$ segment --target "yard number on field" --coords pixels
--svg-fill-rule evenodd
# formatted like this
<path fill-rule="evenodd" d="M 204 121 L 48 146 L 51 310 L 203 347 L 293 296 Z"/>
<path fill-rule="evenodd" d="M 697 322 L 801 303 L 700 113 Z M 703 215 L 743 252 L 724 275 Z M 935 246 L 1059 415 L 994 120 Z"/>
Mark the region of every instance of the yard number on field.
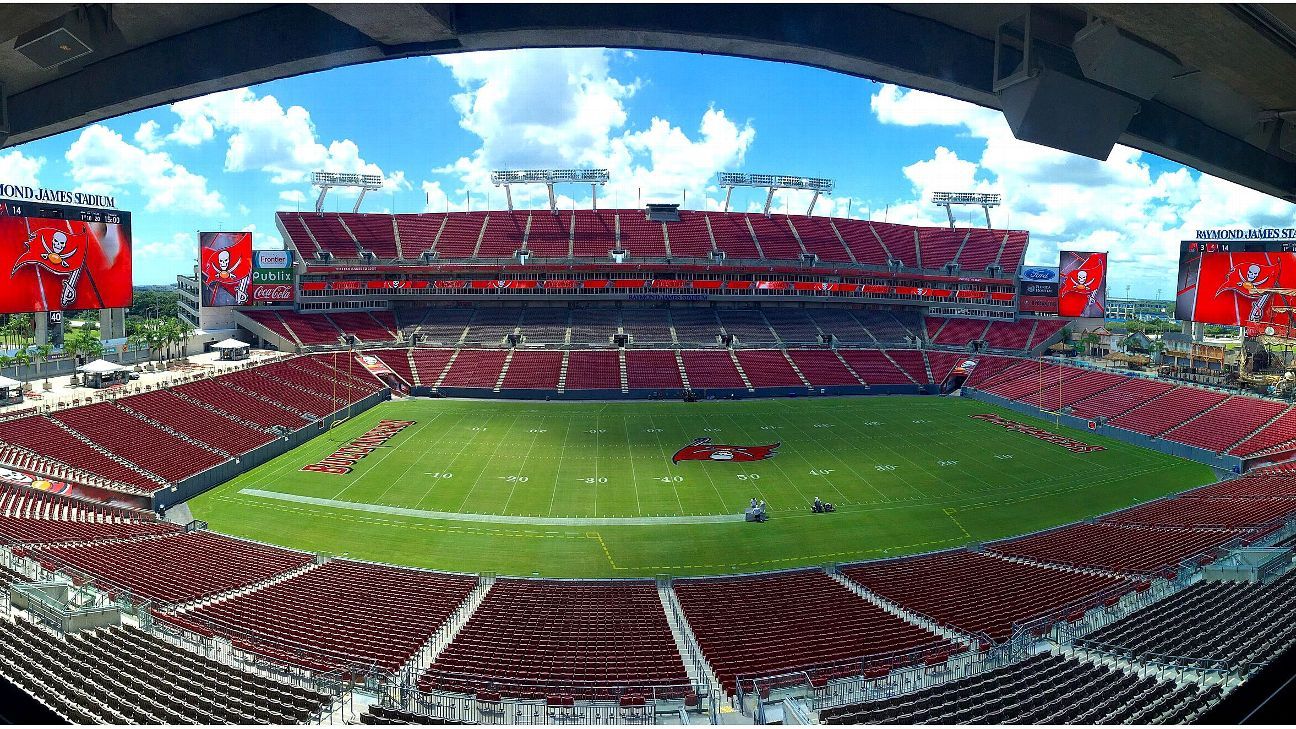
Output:
<path fill-rule="evenodd" d="M 526 476 L 502 476 L 498 478 L 500 478 L 508 483 L 527 483 L 530 479 Z"/>
<path fill-rule="evenodd" d="M 832 473 L 835 469 L 810 469 L 810 475 L 815 476 L 826 476 Z"/>

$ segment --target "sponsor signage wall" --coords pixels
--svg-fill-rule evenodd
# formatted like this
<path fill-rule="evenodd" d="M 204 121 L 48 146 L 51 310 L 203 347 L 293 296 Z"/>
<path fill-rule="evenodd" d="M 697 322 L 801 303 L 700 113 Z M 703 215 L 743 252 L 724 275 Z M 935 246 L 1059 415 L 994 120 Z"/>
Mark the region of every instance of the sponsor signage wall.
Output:
<path fill-rule="evenodd" d="M 1060 251 L 1059 256 L 1058 311 L 1060 317 L 1077 318 L 1104 317 L 1106 308 L 1107 253 L 1101 252 Z"/>
<path fill-rule="evenodd" d="M 1059 273 L 1056 267 L 1031 266 L 1022 268 L 1019 273 L 1018 282 L 1018 291 L 1023 296 L 1052 297 L 1056 298 L 1058 293 Z"/>
<path fill-rule="evenodd" d="M 0 313 L 16 313 L 129 307 L 132 301 L 132 261 L 130 213 L 64 205 L 0 199 L 0 275 L 8 278 L 0 284 Z"/>
<path fill-rule="evenodd" d="M 253 254 L 251 232 L 199 232 L 200 264 L 200 275 L 202 284 L 201 303 L 202 307 L 220 307 L 246 305 L 250 300 L 249 288 L 252 283 L 252 264 Z"/>
<path fill-rule="evenodd" d="M 1296 305 L 1296 252 L 1291 251 L 1292 244 L 1268 244 L 1260 246 L 1204 241 L 1188 241 L 1181 245 L 1175 313 L 1177 319 L 1246 327 L 1248 335 L 1263 334 L 1290 337 L 1296 328 L 1293 309 Z"/>

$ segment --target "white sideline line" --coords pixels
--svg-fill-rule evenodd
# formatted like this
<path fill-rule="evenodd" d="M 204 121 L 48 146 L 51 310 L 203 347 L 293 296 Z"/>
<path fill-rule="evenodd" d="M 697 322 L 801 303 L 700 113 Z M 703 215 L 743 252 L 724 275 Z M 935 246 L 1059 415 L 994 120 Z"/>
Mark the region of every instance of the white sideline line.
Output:
<path fill-rule="evenodd" d="M 238 493 L 246 495 L 326 507 L 427 519 L 501 524 L 567 526 L 646 526 L 666 524 L 696 524 L 742 522 L 745 518 L 743 514 L 704 515 L 690 516 L 580 518 L 568 517 L 538 517 L 444 512 L 379 505 L 297 495 L 243 487 Z"/>

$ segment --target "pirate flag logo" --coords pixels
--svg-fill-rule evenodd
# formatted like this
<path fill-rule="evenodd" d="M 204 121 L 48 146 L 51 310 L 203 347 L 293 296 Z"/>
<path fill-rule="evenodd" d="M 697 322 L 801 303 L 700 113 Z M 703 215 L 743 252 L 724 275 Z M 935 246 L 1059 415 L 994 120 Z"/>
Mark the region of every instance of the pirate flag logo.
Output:
<path fill-rule="evenodd" d="M 43 227 L 30 231 L 24 244 L 27 248 L 16 260 L 11 273 L 11 277 L 26 265 L 35 268 L 38 278 L 43 271 L 63 279 L 60 298 L 61 308 L 68 308 L 76 299 L 78 282 L 87 259 L 88 234 L 83 225 L 77 230 L 69 223 L 66 230 L 50 227 Z"/>
<path fill-rule="evenodd" d="M 250 262 L 246 259 L 250 253 L 250 238 L 235 234 L 215 234 L 211 243 L 201 243 L 203 280 L 206 297 L 205 306 L 216 306 L 231 303 L 238 305 L 246 304 L 249 299 L 249 286 L 251 279 Z M 222 302 L 218 296 L 223 291 L 228 297 Z M 226 247 L 214 247 L 220 243 L 227 243 Z"/>
<path fill-rule="evenodd" d="M 676 452 L 672 459 L 673 464 L 685 460 L 745 462 L 763 460 L 773 457 L 781 443 L 751 446 L 741 446 L 712 444 L 709 436 L 696 439 Z"/>
<path fill-rule="evenodd" d="M 1215 297 L 1228 293 L 1247 299 L 1251 302 L 1251 309 L 1248 316 L 1249 323 L 1263 321 L 1266 308 L 1272 296 L 1276 294 L 1284 298 L 1296 295 L 1296 289 L 1280 287 L 1278 283 L 1281 275 L 1280 262 L 1265 264 L 1250 262 L 1233 266 L 1216 292 Z M 1274 311 L 1282 311 L 1288 307 L 1275 307 Z"/>
<path fill-rule="evenodd" d="M 1102 316 L 1102 294 L 1104 283 L 1103 279 L 1106 265 L 1105 254 L 1095 253 L 1088 255 L 1081 265 L 1065 275 L 1060 283 L 1059 298 L 1063 304 L 1059 313 L 1064 316 Z"/>

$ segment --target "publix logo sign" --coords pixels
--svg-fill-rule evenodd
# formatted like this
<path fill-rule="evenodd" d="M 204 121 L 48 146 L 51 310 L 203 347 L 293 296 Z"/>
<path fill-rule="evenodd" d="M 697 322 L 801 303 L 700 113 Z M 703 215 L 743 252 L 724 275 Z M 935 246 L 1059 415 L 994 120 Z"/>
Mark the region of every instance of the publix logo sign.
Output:
<path fill-rule="evenodd" d="M 252 272 L 252 284 L 293 284 L 293 271 L 287 268 L 279 269 L 273 269 L 254 268 Z"/>

